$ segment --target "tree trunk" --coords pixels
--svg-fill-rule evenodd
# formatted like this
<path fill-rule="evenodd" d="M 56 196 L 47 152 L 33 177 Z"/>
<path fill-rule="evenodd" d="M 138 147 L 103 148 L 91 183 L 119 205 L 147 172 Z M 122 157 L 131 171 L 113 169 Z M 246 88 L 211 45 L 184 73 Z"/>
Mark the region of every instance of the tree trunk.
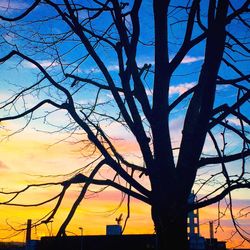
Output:
<path fill-rule="evenodd" d="M 156 232 L 157 240 L 156 244 L 157 246 L 157 250 L 189 250 L 189 247 L 187 233 L 187 209 L 186 211 L 187 204 L 185 204 L 169 200 L 163 203 L 159 203 L 152 206 L 152 218 L 154 222 Z"/>

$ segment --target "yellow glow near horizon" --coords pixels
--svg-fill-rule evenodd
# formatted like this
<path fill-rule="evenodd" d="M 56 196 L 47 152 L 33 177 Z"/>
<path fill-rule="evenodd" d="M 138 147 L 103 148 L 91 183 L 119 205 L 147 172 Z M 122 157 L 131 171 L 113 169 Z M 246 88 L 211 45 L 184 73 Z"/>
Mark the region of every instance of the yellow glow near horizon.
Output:
<path fill-rule="evenodd" d="M 43 176 L 66 174 L 87 164 L 78 149 L 78 145 L 70 145 L 66 143 L 61 143 L 49 148 L 47 147 L 52 144 L 52 139 L 47 135 L 40 137 L 35 136 L 33 132 L 29 136 L 22 134 L 12 137 L 8 141 L 4 141 L 0 144 L 1 174 L 0 181 L 2 190 L 7 191 L 19 190 L 32 183 L 42 183 L 48 181 L 58 181 L 66 178 L 40 177 L 37 175 L 45 175 Z M 122 213 L 125 220 L 127 208 L 125 204 L 118 208 L 121 198 L 121 193 L 113 190 L 109 190 L 102 194 L 98 194 L 94 197 L 85 199 L 81 204 L 70 224 L 66 230 L 71 234 L 79 234 L 79 227 L 84 227 L 84 234 L 105 234 L 105 225 L 116 223 L 114 219 Z M 0 224 L 0 228 L 7 229 L 6 220 L 14 227 L 25 224 L 28 218 L 32 219 L 35 222 L 45 215 L 53 208 L 55 203 L 52 202 L 41 207 L 32 207 L 28 208 L 8 206 L 0 206 L 0 213 L 1 217 Z M 131 215 L 125 233 L 153 233 L 153 225 L 150 219 L 150 207 L 138 201 L 131 202 Z M 20 195 L 16 202 L 25 203 L 37 203 L 54 196 L 62 189 L 59 187 L 32 189 Z M 66 217 L 78 194 L 80 189 L 78 185 L 72 185 L 72 187 L 67 193 L 61 208 L 53 221 L 53 235 L 58 230 L 60 225 Z M 49 235 L 49 231 L 46 226 L 42 226 L 33 231 L 32 237 L 35 239 L 45 235 Z M 2 239 L 9 234 L 9 231 L 3 230 L 1 233 L 2 240 L 9 241 L 9 240 L 24 241 L 24 233 L 10 239 Z M 7 199 L 0 195 L 0 201 L 2 202 Z M 91 190 L 97 190 L 93 186 Z M 125 150 L 129 150 L 125 146 Z"/>
<path fill-rule="evenodd" d="M 85 164 L 84 158 L 77 149 L 78 145 L 70 145 L 66 143 L 61 143 L 49 148 L 47 147 L 52 144 L 51 139 L 48 135 L 38 137 L 31 133 L 30 136 L 24 135 L 19 135 L 1 143 L 0 146 L 0 169 L 1 173 L 0 180 L 1 184 L 0 189 L 7 191 L 20 189 L 31 183 L 46 182 L 47 178 L 39 177 L 39 175 L 65 174 L 77 169 Z M 111 224 L 115 224 L 115 218 L 122 213 L 125 220 L 127 212 L 126 201 L 118 208 L 121 197 L 121 193 L 108 188 L 104 193 L 97 194 L 93 197 L 83 200 L 67 229 L 68 234 L 80 234 L 79 227 L 82 227 L 84 235 L 92 235 L 105 234 L 106 225 Z M 26 208 L 0 205 L 0 218 L 1 237 L 0 241 L 25 241 L 25 236 L 24 232 L 12 238 L 3 239 L 11 233 L 8 229 L 7 223 L 17 228 L 21 225 L 25 226 L 27 219 L 31 219 L 35 222 L 48 213 L 54 207 L 55 201 L 40 207 L 32 207 Z M 150 234 L 154 232 L 154 227 L 151 218 L 149 206 L 132 198 L 130 218 L 128 222 L 125 234 Z M 32 229 L 32 239 L 40 239 L 40 237 L 51 235 L 51 229 L 54 236 L 60 225 L 66 217 L 78 194 L 80 189 L 80 185 L 75 185 L 68 191 L 61 208 L 51 224 Z M 61 186 L 56 187 L 33 189 L 22 195 L 17 201 L 29 203 L 38 202 L 50 198 L 61 190 Z M 210 207 L 200 210 L 201 230 L 201 234 L 206 237 L 209 237 L 208 221 L 217 219 L 217 209 L 215 205 Z M 225 224 L 222 231 L 219 227 L 216 237 L 220 240 L 228 239 L 233 229 L 231 225 Z M 233 242 L 228 242 L 227 247 L 234 246 L 240 242 L 240 238 L 235 238 Z M 130 149 L 128 144 L 122 148 L 126 151 L 135 150 L 135 145 Z M 4 201 L 3 196 L 0 196 L 0 202 Z M 50 177 L 50 181 L 59 179 Z M 249 243 L 243 246 L 249 247 Z"/>

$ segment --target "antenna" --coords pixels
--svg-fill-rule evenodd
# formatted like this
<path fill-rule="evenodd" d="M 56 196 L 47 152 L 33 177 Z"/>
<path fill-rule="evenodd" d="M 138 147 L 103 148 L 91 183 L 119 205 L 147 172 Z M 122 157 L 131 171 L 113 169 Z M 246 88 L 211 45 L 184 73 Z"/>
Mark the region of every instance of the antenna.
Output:
<path fill-rule="evenodd" d="M 117 223 L 117 225 L 120 225 L 122 220 L 123 220 L 122 217 L 123 214 L 121 213 L 119 217 L 115 219 Z"/>

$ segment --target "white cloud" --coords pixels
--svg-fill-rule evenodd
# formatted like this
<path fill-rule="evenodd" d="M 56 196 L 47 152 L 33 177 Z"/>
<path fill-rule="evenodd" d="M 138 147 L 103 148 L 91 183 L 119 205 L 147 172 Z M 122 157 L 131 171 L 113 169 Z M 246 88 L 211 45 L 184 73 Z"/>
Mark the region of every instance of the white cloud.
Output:
<path fill-rule="evenodd" d="M 119 71 L 119 66 L 117 65 L 110 65 L 107 67 L 108 71 Z"/>
<path fill-rule="evenodd" d="M 89 68 L 81 71 L 83 71 L 83 72 L 88 74 L 91 73 L 100 73 L 101 71 L 100 69 L 96 67 L 97 68 Z M 119 71 L 119 66 L 114 64 L 115 65 L 108 65 L 107 68 L 108 71 Z"/>
<path fill-rule="evenodd" d="M 184 58 L 181 62 L 181 64 L 186 64 L 193 63 L 195 62 L 204 60 L 204 57 L 202 56 L 190 56 L 188 55 L 184 57 Z M 143 67 L 145 63 L 150 64 L 154 66 L 155 65 L 155 61 L 151 60 L 144 59 L 146 60 L 139 59 L 137 62 L 138 67 Z M 174 56 L 172 56 L 174 55 L 170 56 L 170 60 L 172 60 Z"/>
<path fill-rule="evenodd" d="M 181 63 L 182 64 L 186 64 L 193 63 L 199 61 L 201 61 L 205 58 L 201 56 L 193 57 L 195 56 L 187 56 L 189 55 L 185 56 Z M 146 59 L 139 58 L 137 61 L 137 66 L 141 68 L 142 67 L 146 64 L 150 64 L 153 66 L 155 65 L 155 61 L 148 59 L 150 58 Z M 84 69 L 81 71 L 87 74 L 94 73 L 99 73 L 102 71 L 97 67 L 90 68 Z M 106 66 L 109 72 L 110 71 L 119 71 L 119 66 L 116 64 L 112 64 L 114 65 L 108 65 Z M 172 59 L 173 57 L 171 56 L 170 58 Z"/>
<path fill-rule="evenodd" d="M 241 126 L 241 123 L 239 119 L 235 117 L 231 117 L 233 118 L 227 118 L 228 121 L 230 125 L 237 126 Z M 248 126 L 247 123 L 246 124 L 243 120 L 243 125 L 246 126 Z"/>
<path fill-rule="evenodd" d="M 54 67 L 59 65 L 59 63 L 58 62 L 54 62 L 47 60 L 40 60 L 42 61 L 38 61 L 38 62 L 41 66 L 45 68 L 50 67 Z M 35 65 L 27 61 L 24 61 L 22 64 L 23 67 L 26 68 L 38 68 Z"/>
<path fill-rule="evenodd" d="M 192 63 L 195 62 L 204 60 L 204 57 L 202 56 L 192 57 L 194 56 L 187 56 L 189 55 L 185 56 L 181 63 L 184 64 Z"/>
<path fill-rule="evenodd" d="M 233 125 L 240 126 L 241 125 L 239 119 L 235 118 L 229 118 L 227 119 L 230 124 Z"/>
<path fill-rule="evenodd" d="M 169 93 L 170 97 L 171 96 L 175 94 L 181 95 L 182 94 L 194 86 L 195 86 L 196 83 L 195 82 L 192 82 L 188 83 L 184 83 L 174 86 L 170 86 Z"/>
<path fill-rule="evenodd" d="M 146 89 L 146 93 L 148 96 L 152 96 L 153 94 L 153 90 L 151 89 Z"/>
<path fill-rule="evenodd" d="M 187 83 L 182 83 L 178 85 L 172 86 L 170 86 L 169 91 L 169 95 L 172 96 L 176 94 L 179 95 L 183 94 L 185 92 L 196 85 L 196 82 L 191 82 Z M 146 93 L 148 96 L 152 96 L 153 94 L 153 89 L 146 89 Z"/>
<path fill-rule="evenodd" d="M 81 69 L 82 72 L 86 74 L 96 73 L 100 73 L 102 71 L 98 68 L 89 68 L 85 69 Z"/>
<path fill-rule="evenodd" d="M 172 131 L 176 131 L 181 132 L 181 131 L 183 124 L 184 120 L 184 116 L 180 115 L 182 116 L 175 117 L 170 120 L 170 130 Z"/>

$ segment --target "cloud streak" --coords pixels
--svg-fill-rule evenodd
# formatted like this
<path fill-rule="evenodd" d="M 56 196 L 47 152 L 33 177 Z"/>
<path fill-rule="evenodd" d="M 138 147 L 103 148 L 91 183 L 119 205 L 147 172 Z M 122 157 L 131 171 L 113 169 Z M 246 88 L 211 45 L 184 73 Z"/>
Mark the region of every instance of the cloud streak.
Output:
<path fill-rule="evenodd" d="M 200 61 L 201 61 L 205 58 L 201 56 L 194 57 L 196 56 L 185 56 L 183 60 L 182 59 L 181 64 L 188 64 L 197 62 Z M 50 67 L 54 67 L 59 65 L 59 63 L 57 62 L 53 62 L 49 60 L 42 60 L 37 62 L 43 67 L 45 68 Z M 94 74 L 101 73 L 101 70 L 97 67 L 90 67 L 92 68 L 80 69 L 80 72 L 82 72 L 86 74 Z M 155 64 L 155 62 L 146 58 L 145 60 L 139 59 L 137 63 L 138 67 L 143 67 L 145 63 L 147 64 L 151 64 L 153 67 Z M 111 64 L 106 66 L 108 71 L 111 72 L 118 72 L 119 70 L 119 66 L 116 64 Z M 37 67 L 33 64 L 25 61 L 25 62 L 22 63 L 23 67 L 33 69 Z"/>
<path fill-rule="evenodd" d="M 170 85 L 169 92 L 170 97 L 174 96 L 172 95 L 177 95 L 179 96 L 184 93 L 188 90 L 196 85 L 196 82 L 185 82 L 187 83 L 182 83 L 177 85 L 171 86 Z M 146 92 L 148 96 L 152 96 L 153 94 L 153 90 L 151 89 L 147 89 Z"/>
<path fill-rule="evenodd" d="M 40 60 L 42 61 L 38 61 L 38 62 L 41 66 L 45 68 L 50 67 L 54 67 L 59 65 L 59 63 L 50 61 L 51 60 Z M 33 69 L 38 68 L 33 64 L 29 62 L 25 61 L 22 64 L 23 67 L 26 68 Z"/>
<path fill-rule="evenodd" d="M 196 62 L 201 61 L 205 60 L 204 59 L 204 57 L 202 56 L 193 57 L 195 56 L 187 56 L 189 55 L 185 56 L 181 63 L 182 64 L 187 64 Z"/>
<path fill-rule="evenodd" d="M 181 62 L 181 64 L 189 64 L 204 60 L 204 57 L 202 56 L 190 56 L 188 55 L 184 57 L 184 58 Z M 150 64 L 153 66 L 155 65 L 155 61 L 148 59 L 138 59 L 137 62 L 138 67 L 142 67 L 146 64 Z M 94 68 L 88 68 L 84 70 L 83 71 L 83 72 L 88 74 L 91 73 L 100 73 L 101 71 L 100 69 L 96 67 L 97 68 L 92 67 Z M 115 71 L 119 71 L 119 67 L 117 64 L 113 64 L 111 65 L 107 65 L 108 72 L 109 71 L 113 72 Z M 173 58 L 173 56 L 170 56 L 170 60 L 174 59 Z"/>
<path fill-rule="evenodd" d="M 175 94 L 180 95 L 187 91 L 189 89 L 195 86 L 196 83 L 194 82 L 188 82 L 190 83 L 186 82 L 188 83 L 182 83 L 178 85 L 174 86 L 170 86 L 169 93 L 170 96 L 175 95 Z"/>
<path fill-rule="evenodd" d="M 15 11 L 27 8 L 28 6 L 28 4 L 24 2 L 20 1 L 14 1 L 4 0 L 0 0 L 0 12 L 8 11 L 9 12 Z"/>
<path fill-rule="evenodd" d="M 8 169 L 8 167 L 4 162 L 0 161 L 0 170 L 4 170 Z"/>

